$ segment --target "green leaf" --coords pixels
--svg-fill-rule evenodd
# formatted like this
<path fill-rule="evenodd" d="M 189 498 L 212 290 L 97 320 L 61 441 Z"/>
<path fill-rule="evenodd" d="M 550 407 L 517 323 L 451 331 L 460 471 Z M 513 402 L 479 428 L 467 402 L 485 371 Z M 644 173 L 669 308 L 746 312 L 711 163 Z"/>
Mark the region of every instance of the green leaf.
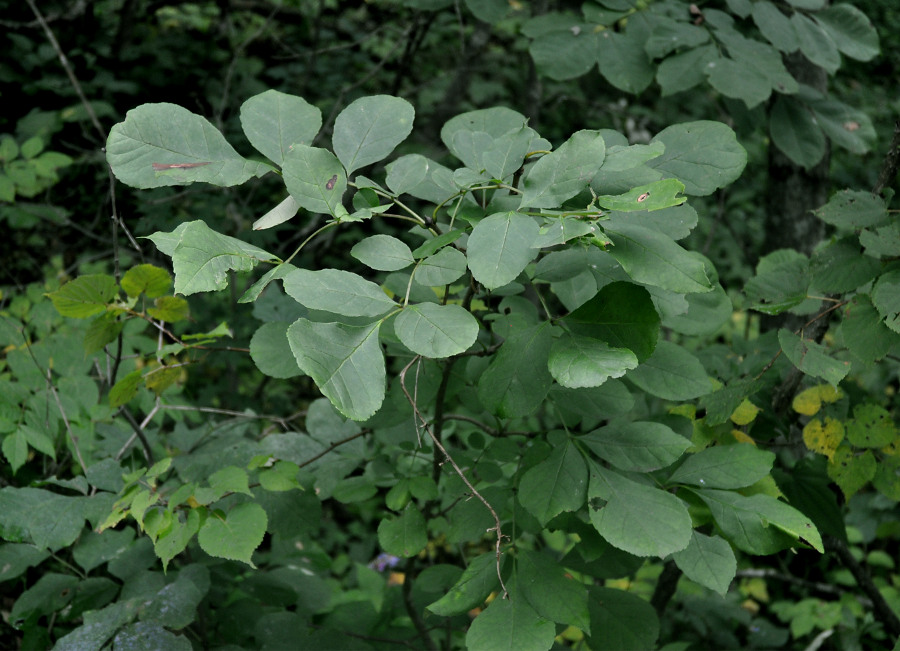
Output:
<path fill-rule="evenodd" d="M 810 62 L 826 70 L 832 76 L 840 67 L 841 59 L 837 45 L 827 31 L 819 24 L 806 15 L 800 12 L 794 12 L 790 20 L 796 31 L 801 51 Z"/>
<path fill-rule="evenodd" d="M 513 130 L 518 131 L 528 122 L 522 114 L 505 107 L 493 107 L 491 108 L 468 112 L 456 116 L 445 123 L 441 130 L 441 139 L 450 152 L 470 169 L 478 171 L 482 169 L 481 155 L 494 140 Z M 487 138 L 482 138 L 488 145 L 482 150 L 473 150 L 466 146 L 472 142 L 474 133 L 486 134 Z"/>
<path fill-rule="evenodd" d="M 311 377 L 322 392 L 343 415 L 355 420 L 365 420 L 376 412 L 383 401 L 385 393 L 385 368 L 384 357 L 378 341 L 379 322 L 364 326 L 351 326 L 338 323 L 315 323 L 301 318 L 289 327 L 287 333 L 289 343 L 299 366 Z"/>
<path fill-rule="evenodd" d="M 657 157 L 664 153 L 665 147 L 662 142 L 655 142 L 649 145 L 632 145 L 628 146 L 620 145 L 607 146 L 606 154 L 602 166 L 602 170 L 608 172 L 619 172 L 632 170 Z"/>
<path fill-rule="evenodd" d="M 627 378 L 641 389 L 664 400 L 681 401 L 694 399 L 712 392 L 712 384 L 702 364 L 689 352 L 682 347 L 669 341 L 660 341 L 651 356 L 637 368 L 628 373 Z"/>
<path fill-rule="evenodd" d="M 748 497 L 728 491 L 701 489 L 696 493 L 708 506 L 717 524 L 732 543 L 740 549 L 751 554 L 762 555 L 771 554 L 793 545 L 801 538 L 822 554 L 823 548 L 819 533 L 812 521 L 794 508 L 768 495 L 758 494 Z"/>
<path fill-rule="evenodd" d="M 876 460 L 871 450 L 865 450 L 860 454 L 848 445 L 841 445 L 827 465 L 827 474 L 841 489 L 847 501 L 869 482 L 875 478 L 879 464 Z"/>
<path fill-rule="evenodd" d="M 349 174 L 367 165 L 381 160 L 390 154 L 411 132 L 415 113 L 411 104 L 404 99 L 386 95 L 374 95 L 360 98 L 354 101 L 338 115 L 335 121 L 332 140 L 335 153 Z"/>
<path fill-rule="evenodd" d="M 870 256 L 860 254 L 858 237 L 848 237 L 840 240 L 834 240 L 817 249 L 813 255 L 810 266 L 812 286 L 824 293 L 845 293 L 850 292 L 872 281 L 881 272 L 881 263 Z"/>
<path fill-rule="evenodd" d="M 895 332 L 900 332 L 900 271 L 894 270 L 882 275 L 876 282 L 871 293 L 872 301 L 879 314 L 884 320 L 885 325 Z"/>
<path fill-rule="evenodd" d="M 298 205 L 312 212 L 327 214 L 338 216 L 338 210 L 343 208 L 341 201 L 347 186 L 347 178 L 345 170 L 334 154 L 325 149 L 303 145 L 294 145 L 285 155 L 283 170 L 283 178 L 288 191 Z"/>
<path fill-rule="evenodd" d="M 178 521 L 174 522 L 171 528 L 161 534 L 154 543 L 154 551 L 163 563 L 164 570 L 173 558 L 185 550 L 191 539 L 198 533 L 200 526 L 200 513 L 195 509 L 191 509 L 187 514 L 184 522 Z"/>
<path fill-rule="evenodd" d="M 678 568 L 682 570 L 687 578 L 724 596 L 735 576 L 737 564 L 734 553 L 728 542 L 718 536 L 708 536 L 693 530 L 690 543 L 687 548 L 674 554 L 673 559 Z"/>
<path fill-rule="evenodd" d="M 587 74 L 597 61 L 597 36 L 574 21 L 568 29 L 549 31 L 536 36 L 529 45 L 529 54 L 540 72 L 551 79 L 561 81 L 577 78 Z"/>
<path fill-rule="evenodd" d="M 758 0 L 753 3 L 752 12 L 753 19 L 761 34 L 780 51 L 787 53 L 795 52 L 799 47 L 796 31 L 788 16 L 787 16 L 772 3 L 767 0 Z"/>
<path fill-rule="evenodd" d="M 685 184 L 685 193 L 689 195 L 704 196 L 730 184 L 740 176 L 747 162 L 747 152 L 737 141 L 734 131 L 723 123 L 708 121 L 699 121 L 669 126 L 652 139 L 650 143 L 661 142 L 665 145 L 665 152 L 660 156 L 649 161 L 646 165 L 663 173 L 666 178 L 676 178 Z"/>
<path fill-rule="evenodd" d="M 563 323 L 572 333 L 605 341 L 613 348 L 632 350 L 640 363 L 650 357 L 656 345 L 659 331 L 659 318 L 649 294 L 646 289 L 627 282 L 614 282 L 605 286 L 591 299 L 563 319 Z"/>
<path fill-rule="evenodd" d="M 254 568 L 251 558 L 253 552 L 262 542 L 267 526 L 267 514 L 261 506 L 253 502 L 246 502 L 237 505 L 226 514 L 218 511 L 210 514 L 198 533 L 198 541 L 202 549 L 211 556 L 244 562 Z"/>
<path fill-rule="evenodd" d="M 552 622 L 539 616 L 531 607 L 525 599 L 507 599 L 497 598 L 472 622 L 466 635 L 466 647 L 472 651 L 548 651 L 554 642 L 556 628 Z"/>
<path fill-rule="evenodd" d="M 128 374 L 124 377 L 118 380 L 110 390 L 108 396 L 110 406 L 114 409 L 119 407 L 127 403 L 136 396 L 141 384 L 143 383 L 142 371 L 139 369 Z"/>
<path fill-rule="evenodd" d="M 781 53 L 769 45 L 752 39 L 748 39 L 734 33 L 721 33 L 731 59 L 721 59 L 707 70 L 711 85 L 727 96 L 742 99 L 750 109 L 768 98 L 773 90 L 786 95 L 798 92 L 799 85 L 786 69 L 782 60 Z M 742 87 L 741 81 L 746 81 L 746 86 Z"/>
<path fill-rule="evenodd" d="M 656 79 L 661 88 L 661 95 L 665 97 L 689 90 L 706 81 L 705 71 L 720 61 L 719 53 L 715 45 L 705 45 L 667 57 L 659 64 L 656 74 Z"/>
<path fill-rule="evenodd" d="M 841 3 L 829 6 L 814 15 L 814 19 L 831 38 L 842 53 L 851 58 L 861 61 L 868 61 L 880 54 L 879 38 L 876 30 L 866 15 L 853 5 Z"/>
<path fill-rule="evenodd" d="M 863 228 L 882 225 L 888 220 L 887 210 L 883 199 L 869 192 L 863 191 L 842 190 L 836 193 L 831 197 L 826 205 L 814 211 L 817 217 L 828 223 L 839 227 L 853 230 Z"/>
<path fill-rule="evenodd" d="M 99 650 L 105 647 L 107 642 L 115 633 L 119 629 L 134 618 L 134 612 L 125 601 L 119 601 L 99 610 L 91 610 L 84 613 L 82 625 L 66 635 L 58 639 L 54 647 L 54 651 L 74 651 Z"/>
<path fill-rule="evenodd" d="M 862 111 L 831 98 L 827 98 L 822 100 L 809 102 L 817 123 L 833 143 L 857 154 L 866 154 L 875 142 L 877 137 L 870 117 Z"/>
<path fill-rule="evenodd" d="M 378 541 L 383 550 L 387 553 L 404 558 L 408 558 L 414 556 L 424 549 L 428 541 L 425 519 L 421 512 L 411 502 L 399 516 L 382 520 L 378 527 Z"/>
<path fill-rule="evenodd" d="M 634 353 L 628 349 L 613 348 L 600 340 L 575 334 L 565 333 L 553 343 L 549 358 L 549 371 L 561 386 L 572 388 L 595 387 L 600 385 L 610 378 L 621 377 L 628 370 L 638 367 L 638 360 Z"/>
<path fill-rule="evenodd" d="M 677 293 L 707 292 L 712 290 L 712 284 L 707 276 L 703 260 L 688 252 L 668 237 L 645 227 L 619 221 L 605 226 L 605 231 L 615 245 L 609 252 L 621 265 L 627 274 L 637 282 L 655 286 Z"/>
<path fill-rule="evenodd" d="M 590 634 L 590 620 L 588 612 L 588 589 L 583 583 L 567 576 L 563 567 L 547 554 L 523 549 L 516 559 L 517 563 L 516 585 L 520 594 L 525 598 L 538 615 L 558 623 L 574 626 Z"/>
<path fill-rule="evenodd" d="M 133 298 L 137 297 L 143 292 L 147 298 L 158 298 L 167 293 L 172 285 L 172 278 L 166 270 L 151 264 L 142 264 L 131 268 L 122 276 L 121 286 L 128 296 Z"/>
<path fill-rule="evenodd" d="M 677 50 L 682 50 L 697 47 L 709 41 L 709 31 L 702 27 L 687 23 L 666 20 L 654 23 L 649 37 L 644 46 L 646 53 L 653 59 L 659 59 Z"/>
<path fill-rule="evenodd" d="M 889 412 L 882 407 L 872 404 L 856 405 L 853 412 L 854 417 L 845 422 L 847 440 L 854 446 L 862 448 L 882 448 L 891 444 L 897 438 L 897 428 L 893 421 Z"/>
<path fill-rule="evenodd" d="M 757 265 L 756 275 L 746 283 L 744 290 L 748 298 L 753 302 L 752 309 L 772 315 L 780 313 L 802 303 L 806 299 L 809 285 L 808 260 L 804 255 L 794 250 L 781 249 L 763 257 Z"/>
<path fill-rule="evenodd" d="M 106 157 L 117 179 L 130 186 L 143 189 L 203 182 L 224 187 L 242 184 L 254 176 L 259 176 L 272 169 L 267 164 L 248 160 L 238 154 L 222 135 L 208 120 L 174 104 L 164 103 L 143 104 L 127 112 L 125 121 L 113 126 L 106 143 Z"/>
<path fill-rule="evenodd" d="M 317 271 L 311 271 L 304 269 L 296 269 L 283 278 L 284 291 L 309 309 L 326 311 L 347 316 L 380 316 L 398 306 L 384 292 L 379 286 L 351 272 L 333 269 L 324 269 Z"/>
<path fill-rule="evenodd" d="M 539 137 L 535 131 L 527 126 L 515 131 L 511 131 L 495 139 L 491 144 L 482 154 L 481 159 L 487 173 L 496 179 L 503 180 L 510 176 L 522 167 L 526 156 L 532 149 L 533 144 Z"/>
<path fill-rule="evenodd" d="M 826 152 L 826 140 L 821 128 L 817 123 L 815 118 L 805 105 L 792 98 L 780 96 L 776 99 L 770 114 L 770 132 L 773 142 L 791 161 L 800 166 L 808 168 L 818 163 Z"/>
<path fill-rule="evenodd" d="M 577 448 L 570 440 L 566 439 L 564 443 L 555 445 L 549 457 L 527 471 L 522 477 L 519 487 L 518 499 L 521 504 L 538 519 L 542 526 L 564 511 L 576 511 L 584 504 L 588 483 L 588 471 L 584 460 Z"/>
<path fill-rule="evenodd" d="M 547 368 L 549 353 L 552 344 L 551 325 L 546 322 L 541 324 L 513 333 L 503 344 L 488 368 L 483 372 L 478 382 L 478 396 L 485 408 L 500 418 L 512 418 L 531 414 L 541 405 L 552 383 L 552 378 Z"/>
<path fill-rule="evenodd" d="M 734 445 L 723 445 L 706 448 L 688 456 L 669 478 L 668 483 L 681 483 L 710 488 L 733 489 L 750 486 L 768 475 L 775 459 L 774 453 L 766 450 L 761 450 L 748 442 Z"/>
<path fill-rule="evenodd" d="M 888 328 L 873 305 L 870 297 L 865 294 L 857 294 L 850 301 L 844 309 L 844 316 L 841 326 L 842 339 L 844 344 L 852 354 L 864 362 L 871 363 L 882 359 L 895 345 L 900 344 L 900 336 Z"/>
<path fill-rule="evenodd" d="M 635 188 L 626 193 L 615 196 L 604 195 L 596 198 L 597 204 L 606 209 L 624 212 L 647 211 L 657 210 L 674 206 L 681 205 L 687 198 L 683 196 L 675 196 L 684 191 L 684 185 L 676 179 L 666 179 Z"/>
<path fill-rule="evenodd" d="M 415 188 L 425 181 L 428 176 L 430 164 L 430 160 L 420 154 L 408 154 L 393 161 L 386 166 L 386 185 L 397 195 L 404 194 Z"/>
<path fill-rule="evenodd" d="M 489 552 L 480 555 L 470 560 L 458 581 L 438 600 L 427 606 L 427 610 L 439 616 L 448 617 L 464 613 L 483 604 L 485 600 L 499 585 L 496 566 L 497 560 L 495 553 Z"/>
<path fill-rule="evenodd" d="M 10 542 L 31 542 L 39 549 L 48 549 L 55 551 L 71 545 L 82 532 L 85 518 L 85 498 L 63 496 L 42 489 L 6 487 L 0 490 L 0 537 Z"/>
<path fill-rule="evenodd" d="M 113 641 L 114 649 L 126 649 L 130 651 L 150 651 L 154 649 L 165 649 L 169 651 L 191 651 L 192 647 L 186 636 L 174 634 L 159 624 L 143 621 L 130 624 L 119 630 Z"/>
<path fill-rule="evenodd" d="M 684 503 L 672 494 L 651 486 L 636 482 L 616 472 L 592 462 L 590 466 L 591 474 L 588 498 L 590 520 L 599 533 L 613 546 L 636 556 L 656 556 L 663 557 L 686 548 L 690 540 L 692 528 L 690 516 Z"/>
<path fill-rule="evenodd" d="M 57 290 L 48 295 L 57 311 L 63 316 L 77 318 L 86 318 L 106 311 L 107 305 L 115 296 L 118 288 L 113 277 L 105 274 L 94 274 L 80 276 L 68 282 Z"/>
<path fill-rule="evenodd" d="M 467 250 L 468 265 L 474 277 L 488 289 L 496 289 L 513 281 L 538 252 L 532 246 L 539 233 L 539 227 L 532 217 L 515 212 L 505 212 L 490 215 L 476 224 L 468 239 Z"/>
<path fill-rule="evenodd" d="M 794 334 L 784 328 L 778 331 L 778 339 L 783 351 L 792 364 L 805 374 L 824 379 L 835 386 L 850 372 L 850 362 L 838 360 L 828 355 L 826 347 L 813 341 Z"/>
<path fill-rule="evenodd" d="M 388 235 L 379 234 L 367 237 L 353 246 L 350 253 L 353 257 L 372 269 L 384 271 L 396 271 L 404 268 L 414 263 L 412 253 L 407 245 L 399 239 Z"/>
<path fill-rule="evenodd" d="M 240 109 L 240 118 L 242 127 L 248 139 L 257 150 L 279 166 L 283 166 L 286 153 L 294 144 L 309 145 L 320 129 L 322 122 L 321 111 L 301 98 L 270 89 L 251 98 L 244 102 Z"/>
<path fill-rule="evenodd" d="M 676 433 L 669 427 L 661 423 L 637 421 L 620 425 L 608 425 L 576 439 L 586 444 L 597 455 L 617 468 L 626 471 L 648 472 L 669 466 L 677 460 L 691 444 L 686 438 Z"/>
<path fill-rule="evenodd" d="M 653 607 L 648 601 L 633 593 L 611 588 L 592 586 L 589 590 L 589 601 L 588 605 L 592 626 L 590 640 L 590 648 L 624 651 L 642 651 L 657 647 L 657 640 L 659 633 L 659 620 Z"/>
<path fill-rule="evenodd" d="M 250 342 L 250 355 L 259 370 L 269 376 L 281 379 L 291 378 L 303 374 L 293 355 L 287 337 L 287 331 L 290 324 L 283 322 L 264 323 L 254 334 Z"/>
<path fill-rule="evenodd" d="M 637 30 L 628 29 L 625 34 L 609 29 L 598 34 L 597 57 L 600 71 L 604 78 L 617 89 L 634 94 L 640 93 L 653 82 L 654 68 L 643 48 L 644 44 L 643 35 Z"/>
<path fill-rule="evenodd" d="M 722 287 L 716 283 L 711 292 L 699 294 L 693 293 L 685 296 L 688 306 L 688 311 L 682 314 L 665 316 L 663 325 L 679 333 L 694 336 L 706 336 L 714 334 L 731 319 L 734 309 L 731 299 Z"/>
<path fill-rule="evenodd" d="M 2 451 L 10 465 L 14 474 L 26 463 L 28 455 L 28 443 L 24 430 L 20 429 L 3 438 L 2 445 Z"/>
<path fill-rule="evenodd" d="M 148 316 L 169 323 L 173 323 L 187 319 L 189 315 L 189 304 L 184 298 L 175 296 L 161 296 L 154 301 L 154 307 L 148 308 L 147 311 Z"/>
<path fill-rule="evenodd" d="M 222 235 L 212 230 L 201 220 L 181 224 L 173 233 L 159 233 L 149 236 L 162 252 L 172 256 L 175 275 L 175 292 L 187 295 L 200 292 L 221 290 L 227 287 L 228 271 L 248 271 L 253 269 L 259 261 L 273 261 L 275 257 L 264 251 L 237 239 Z M 173 237 L 176 243 L 172 247 Z"/>
<path fill-rule="evenodd" d="M 464 352 L 475 342 L 479 331 L 479 323 L 472 314 L 458 305 L 439 305 L 431 303 L 422 303 L 405 307 L 394 323 L 394 329 L 401 342 L 414 352 L 429 358 L 444 358 Z"/>
<path fill-rule="evenodd" d="M 274 227 L 292 219 L 298 213 L 300 206 L 292 196 L 288 195 L 285 199 L 253 223 L 252 230 L 263 230 Z"/>
<path fill-rule="evenodd" d="M 416 269 L 414 278 L 417 283 L 429 287 L 445 285 L 452 283 L 458 279 L 466 272 L 467 262 L 465 255 L 455 248 L 448 246 L 424 259 Z"/>
<path fill-rule="evenodd" d="M 519 207 L 546 208 L 556 208 L 586 188 L 602 165 L 605 154 L 605 142 L 600 132 L 583 130 L 575 133 L 557 149 L 539 159 L 529 171 L 524 180 L 524 191 Z"/>
<path fill-rule="evenodd" d="M 51 437 L 46 431 L 30 427 L 27 425 L 20 425 L 18 432 L 24 434 L 25 439 L 30 447 L 40 452 L 49 456 L 55 460 L 56 458 L 56 451 L 54 442 Z"/>

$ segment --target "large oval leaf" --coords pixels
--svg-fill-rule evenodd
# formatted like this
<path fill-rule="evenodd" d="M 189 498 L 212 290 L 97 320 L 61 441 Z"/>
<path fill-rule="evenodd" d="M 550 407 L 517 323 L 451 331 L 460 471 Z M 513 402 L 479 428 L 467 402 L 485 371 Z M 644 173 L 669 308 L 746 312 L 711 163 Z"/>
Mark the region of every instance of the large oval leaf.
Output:
<path fill-rule="evenodd" d="M 142 189 L 185 184 L 201 181 L 224 187 L 241 184 L 255 175 L 261 175 L 273 168 L 263 163 L 251 161 L 238 154 L 219 131 L 207 120 L 178 105 L 167 103 L 143 104 L 127 112 L 125 121 L 115 125 L 111 130 L 106 144 L 107 160 L 116 178 L 130 186 Z"/>
<path fill-rule="evenodd" d="M 539 234 L 539 228 L 533 218 L 516 212 L 494 213 L 476 224 L 468 240 L 467 250 L 468 266 L 475 278 L 488 289 L 494 289 L 506 285 L 517 277 L 538 252 L 532 246 Z"/>
<path fill-rule="evenodd" d="M 353 102 L 336 117 L 332 141 L 335 153 L 349 174 L 362 167 L 381 160 L 391 153 L 411 132 L 415 113 L 414 109 L 410 103 L 400 98 L 386 95 L 362 97 Z"/>

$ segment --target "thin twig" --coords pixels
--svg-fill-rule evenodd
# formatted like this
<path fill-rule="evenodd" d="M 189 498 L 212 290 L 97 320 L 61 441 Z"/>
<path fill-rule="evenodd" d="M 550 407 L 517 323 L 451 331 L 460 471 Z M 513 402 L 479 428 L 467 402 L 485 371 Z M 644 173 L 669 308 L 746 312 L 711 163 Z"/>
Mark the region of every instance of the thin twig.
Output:
<path fill-rule="evenodd" d="M 371 431 L 367 429 L 362 430 L 362 431 L 333 443 L 320 453 L 301 463 L 298 467 L 302 468 L 314 462 L 320 458 L 326 455 L 338 447 L 363 436 Z"/>
<path fill-rule="evenodd" d="M 508 593 L 501 572 L 501 546 L 503 538 L 499 516 L 492 506 L 472 484 L 455 461 L 449 454 L 441 442 L 434 434 L 425 417 L 420 411 L 416 402 L 406 387 L 405 378 L 406 374 L 413 364 L 417 361 L 419 356 L 416 356 L 404 367 L 399 376 L 402 390 L 413 409 L 415 416 L 421 424 L 423 429 L 427 432 L 437 447 L 443 454 L 446 461 L 450 463 L 454 470 L 475 497 L 484 504 L 491 514 L 496 525 L 486 531 L 491 532 L 496 532 L 496 571 L 503 593 L 503 599 L 508 598 Z"/>

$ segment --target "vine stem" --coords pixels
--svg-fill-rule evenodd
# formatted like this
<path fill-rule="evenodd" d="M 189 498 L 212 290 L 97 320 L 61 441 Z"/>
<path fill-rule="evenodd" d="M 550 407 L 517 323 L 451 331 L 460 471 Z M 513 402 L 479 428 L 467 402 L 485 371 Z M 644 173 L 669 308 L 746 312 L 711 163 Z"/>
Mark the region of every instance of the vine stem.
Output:
<path fill-rule="evenodd" d="M 502 578 L 501 569 L 501 546 L 503 538 L 500 519 L 496 511 L 491 505 L 473 485 L 466 476 L 464 472 L 458 465 L 432 430 L 425 416 L 421 413 L 415 400 L 407 388 L 405 382 L 406 373 L 422 357 L 417 355 L 403 368 L 399 375 L 401 388 L 412 407 L 415 415 L 424 430 L 430 437 L 434 443 L 473 495 L 479 499 L 489 511 L 494 520 L 495 526 L 486 531 L 496 533 L 496 542 L 495 546 L 496 558 L 496 569 L 499 582 L 503 592 L 503 599 L 508 599 L 508 591 Z"/>

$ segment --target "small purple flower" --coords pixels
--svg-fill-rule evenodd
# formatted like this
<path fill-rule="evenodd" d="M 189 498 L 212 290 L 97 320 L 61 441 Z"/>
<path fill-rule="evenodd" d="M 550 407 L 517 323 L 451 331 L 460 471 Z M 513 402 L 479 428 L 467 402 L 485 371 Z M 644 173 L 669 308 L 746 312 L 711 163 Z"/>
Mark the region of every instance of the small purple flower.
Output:
<path fill-rule="evenodd" d="M 368 568 L 375 569 L 379 572 L 384 572 L 387 567 L 393 568 L 400 562 L 400 558 L 387 553 L 381 553 L 372 561 L 368 564 Z"/>

